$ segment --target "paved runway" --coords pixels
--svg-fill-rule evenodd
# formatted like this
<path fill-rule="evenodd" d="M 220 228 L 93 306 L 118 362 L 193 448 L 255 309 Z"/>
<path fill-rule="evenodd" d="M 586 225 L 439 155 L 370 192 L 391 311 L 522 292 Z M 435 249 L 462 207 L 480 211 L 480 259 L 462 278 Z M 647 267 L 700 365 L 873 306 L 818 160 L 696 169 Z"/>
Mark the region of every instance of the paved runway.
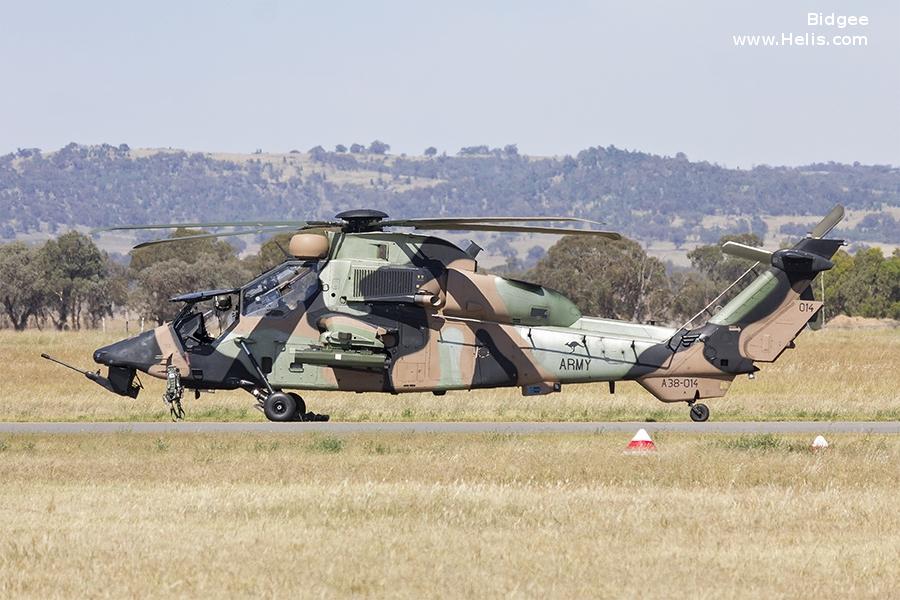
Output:
<path fill-rule="evenodd" d="M 652 432 L 746 434 L 771 433 L 802 433 L 811 434 L 834 433 L 861 433 L 900 434 L 900 422 L 813 422 L 807 421 L 785 422 L 637 422 L 335 422 L 283 423 L 261 422 L 184 422 L 108 422 L 0 423 L 0 434 L 29 433 L 72 434 L 114 433 L 119 432 L 150 433 L 291 433 L 316 432 L 339 433 L 507 433 L 512 434 L 634 432 L 640 427 Z"/>

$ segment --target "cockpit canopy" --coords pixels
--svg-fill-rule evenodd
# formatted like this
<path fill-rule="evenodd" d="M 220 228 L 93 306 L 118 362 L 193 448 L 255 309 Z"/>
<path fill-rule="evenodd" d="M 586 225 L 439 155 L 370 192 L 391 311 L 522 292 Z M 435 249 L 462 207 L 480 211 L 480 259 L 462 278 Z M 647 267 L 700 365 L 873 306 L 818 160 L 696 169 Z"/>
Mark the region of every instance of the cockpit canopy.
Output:
<path fill-rule="evenodd" d="M 246 316 L 284 317 L 314 295 L 319 288 L 318 263 L 306 261 L 288 261 L 252 281 L 243 288 L 241 295 L 241 315 Z"/>
<path fill-rule="evenodd" d="M 237 321 L 237 307 L 230 301 L 233 295 L 240 294 L 240 312 L 242 316 L 279 318 L 287 316 L 301 304 L 313 297 L 318 290 L 318 263 L 308 261 L 289 261 L 260 276 L 242 288 L 212 290 L 185 294 L 175 297 L 172 301 L 184 302 L 185 306 L 173 321 L 173 329 L 186 350 L 200 351 L 222 335 Z"/>

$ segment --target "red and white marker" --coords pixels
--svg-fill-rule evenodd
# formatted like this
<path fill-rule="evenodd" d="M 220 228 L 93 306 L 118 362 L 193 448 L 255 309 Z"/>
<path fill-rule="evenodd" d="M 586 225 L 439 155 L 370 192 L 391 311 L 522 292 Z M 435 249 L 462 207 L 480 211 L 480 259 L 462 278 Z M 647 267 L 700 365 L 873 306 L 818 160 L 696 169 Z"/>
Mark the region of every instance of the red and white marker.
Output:
<path fill-rule="evenodd" d="M 641 428 L 635 435 L 629 443 L 626 449 L 626 453 L 634 453 L 651 452 L 656 451 L 656 446 L 645 429 Z"/>
<path fill-rule="evenodd" d="M 822 435 L 818 435 L 812 443 L 811 448 L 814 452 L 815 451 L 823 450 L 829 447 L 829 445 L 827 441 Z"/>

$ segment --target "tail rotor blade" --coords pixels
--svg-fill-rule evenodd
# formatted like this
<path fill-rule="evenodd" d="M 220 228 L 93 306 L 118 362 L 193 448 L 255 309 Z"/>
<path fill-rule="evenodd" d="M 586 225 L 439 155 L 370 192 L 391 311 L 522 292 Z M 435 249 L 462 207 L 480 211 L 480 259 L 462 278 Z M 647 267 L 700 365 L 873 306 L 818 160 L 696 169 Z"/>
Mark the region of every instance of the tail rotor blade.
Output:
<path fill-rule="evenodd" d="M 838 204 L 814 227 L 810 233 L 810 237 L 818 239 L 822 238 L 830 232 L 843 218 L 845 214 L 845 210 L 843 206 Z"/>

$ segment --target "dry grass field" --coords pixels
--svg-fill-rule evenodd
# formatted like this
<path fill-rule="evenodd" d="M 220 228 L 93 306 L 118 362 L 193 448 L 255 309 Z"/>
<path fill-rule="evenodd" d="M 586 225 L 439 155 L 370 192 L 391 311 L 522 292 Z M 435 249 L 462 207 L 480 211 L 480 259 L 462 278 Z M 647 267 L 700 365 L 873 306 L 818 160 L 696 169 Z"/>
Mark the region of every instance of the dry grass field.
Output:
<path fill-rule="evenodd" d="M 709 400 L 713 420 L 833 420 L 837 419 L 900 420 L 900 329 L 827 329 L 802 333 L 796 346 L 775 363 L 763 366 L 755 381 L 740 376 L 725 398 Z M 306 394 L 309 409 L 330 414 L 333 419 L 345 421 L 476 420 L 688 420 L 685 404 L 661 404 L 635 383 L 618 384 L 616 395 L 609 395 L 607 385 L 565 386 L 560 394 L 523 398 L 517 389 L 454 392 L 440 398 L 431 394 L 407 394 L 403 395 L 335 393 Z M 42 351 L 90 369 L 92 350 L 123 335 L 93 331 L 57 333 L 32 331 L 21 333 L 0 330 L 0 421 L 90 420 L 156 420 L 169 418 L 161 400 L 162 382 L 143 376 L 146 388 L 137 400 L 114 396 L 82 376 L 39 358 Z M 264 420 L 263 415 L 253 408 L 250 396 L 243 392 L 205 394 L 197 401 L 190 394 L 185 401 L 188 420 Z"/>
<path fill-rule="evenodd" d="M 299 434 L 120 434 L 90 435 L 2 435 L 0 443 L 0 597 L 390 596 L 395 597 L 778 597 L 815 596 L 886 597 L 900 587 L 900 436 L 835 436 L 826 452 L 811 453 L 808 438 L 797 436 L 702 436 L 657 433 L 658 453 L 641 457 L 622 454 L 630 435 Z M 900 329 L 828 330 L 801 335 L 797 348 L 752 381 L 741 378 L 726 398 L 709 402 L 715 419 L 900 419 Z M 323 394 L 307 398 L 312 408 L 343 420 L 685 420 L 685 406 L 660 404 L 636 385 L 622 385 L 615 396 L 595 385 L 565 387 L 562 394 L 525 399 L 512 389 L 446 395 Z M 97 332 L 33 332 L 0 332 L 1 420 L 164 420 L 161 384 L 144 377 L 147 388 L 138 400 L 116 398 L 81 377 L 38 358 L 41 350 L 86 367 L 93 349 L 119 336 Z M 189 420 L 263 420 L 244 393 L 220 393 L 186 401 Z"/>
<path fill-rule="evenodd" d="M 20 435 L 0 437 L 0 594 L 4 597 L 215 597 L 227 596 L 292 597 L 376 596 L 381 597 L 892 597 L 900 587 L 900 467 L 900 436 L 835 436 L 830 449 L 812 454 L 808 440 L 796 437 L 658 435 L 655 456 L 623 456 L 628 435 L 388 435 L 320 436 L 107 434 L 64 436 Z"/>

